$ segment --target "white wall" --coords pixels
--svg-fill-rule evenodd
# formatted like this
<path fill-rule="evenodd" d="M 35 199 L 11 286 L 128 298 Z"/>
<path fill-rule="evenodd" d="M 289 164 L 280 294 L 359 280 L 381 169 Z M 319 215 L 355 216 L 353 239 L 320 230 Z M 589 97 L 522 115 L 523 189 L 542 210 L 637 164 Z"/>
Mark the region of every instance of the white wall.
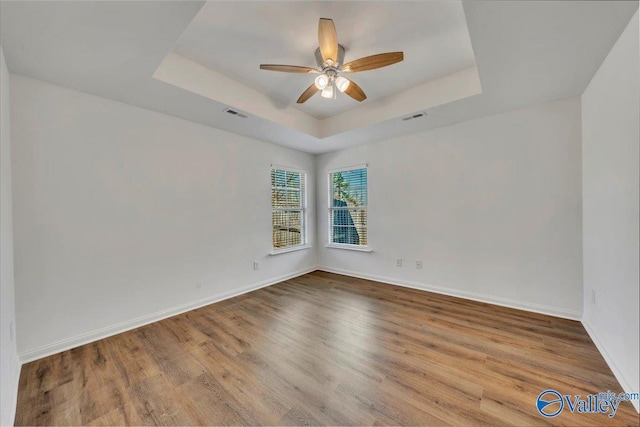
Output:
<path fill-rule="evenodd" d="M 0 46 L 0 376 L 1 380 L 0 397 L 0 425 L 13 425 L 20 365 L 17 350 L 14 326 L 15 320 L 13 253 L 12 191 L 11 174 L 11 141 L 10 118 L 10 77 L 3 52 Z"/>
<path fill-rule="evenodd" d="M 20 356 L 28 360 L 156 319 L 164 315 L 308 271 L 316 266 L 315 248 L 270 257 L 271 239 L 269 170 L 272 163 L 309 170 L 309 187 L 314 190 L 313 156 L 69 89 L 14 75 L 12 79 L 12 104 L 15 268 Z M 311 224 L 315 217 L 314 193 L 310 194 Z M 253 260 L 260 261 L 260 270 L 253 271 Z"/>
<path fill-rule="evenodd" d="M 573 318 L 580 318 L 582 302 L 581 147 L 580 98 L 571 98 L 412 135 L 322 155 L 317 158 L 319 264 L 323 269 L 339 272 Z M 369 165 L 369 243 L 374 252 L 368 253 L 325 248 L 327 237 L 327 169 L 363 163 Z M 397 257 L 404 257 L 404 267 L 396 267 Z M 415 260 L 423 261 L 423 270 L 415 269 Z"/>
<path fill-rule="evenodd" d="M 584 317 L 583 322 L 624 388 L 629 392 L 640 390 L 639 355 L 640 316 L 639 303 L 639 202 L 640 74 L 638 11 L 631 21 L 595 75 L 582 96 L 583 172 Z M 591 293 L 595 291 L 595 304 Z"/>

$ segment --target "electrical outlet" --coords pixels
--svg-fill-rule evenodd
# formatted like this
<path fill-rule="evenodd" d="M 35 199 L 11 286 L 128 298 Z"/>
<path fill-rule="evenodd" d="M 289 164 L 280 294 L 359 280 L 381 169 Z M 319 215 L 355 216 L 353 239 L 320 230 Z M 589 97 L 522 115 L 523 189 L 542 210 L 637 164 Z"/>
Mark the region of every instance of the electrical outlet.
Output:
<path fill-rule="evenodd" d="M 253 269 L 255 270 L 259 270 L 259 263 L 256 261 L 254 261 L 253 264 Z"/>
<path fill-rule="evenodd" d="M 591 291 L 591 294 L 592 304 L 595 304 L 596 302 L 596 292 L 593 288 Z"/>
<path fill-rule="evenodd" d="M 418 260 L 416 262 L 416 269 L 422 269 L 423 265 L 422 266 L 422 261 Z"/>
<path fill-rule="evenodd" d="M 10 341 L 12 342 L 14 338 L 14 322 L 12 321 L 10 321 L 9 326 L 9 333 Z"/>
<path fill-rule="evenodd" d="M 397 258 L 396 262 L 396 266 L 398 267 L 402 267 L 403 263 L 403 259 L 401 258 Z"/>

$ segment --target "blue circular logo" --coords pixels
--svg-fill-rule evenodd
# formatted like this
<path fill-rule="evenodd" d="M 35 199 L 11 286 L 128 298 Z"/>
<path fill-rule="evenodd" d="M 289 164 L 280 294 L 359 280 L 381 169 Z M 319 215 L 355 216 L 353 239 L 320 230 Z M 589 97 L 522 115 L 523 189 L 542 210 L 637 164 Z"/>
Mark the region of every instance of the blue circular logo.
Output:
<path fill-rule="evenodd" d="M 563 399 L 559 392 L 549 389 L 551 390 L 546 390 L 540 393 L 536 401 L 536 406 L 539 413 L 544 416 L 550 418 L 555 417 L 561 413 L 563 409 L 564 405 Z"/>

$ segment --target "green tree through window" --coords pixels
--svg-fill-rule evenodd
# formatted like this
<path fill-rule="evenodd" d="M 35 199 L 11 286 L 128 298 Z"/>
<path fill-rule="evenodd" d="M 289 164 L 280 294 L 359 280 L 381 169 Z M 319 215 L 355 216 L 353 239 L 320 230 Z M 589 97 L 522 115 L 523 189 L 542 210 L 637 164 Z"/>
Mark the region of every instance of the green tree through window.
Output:
<path fill-rule="evenodd" d="M 330 237 L 330 243 L 363 246 L 367 246 L 367 167 L 354 169 L 344 170 L 331 173 L 329 177 L 331 185 L 331 197 L 329 211 Z"/>

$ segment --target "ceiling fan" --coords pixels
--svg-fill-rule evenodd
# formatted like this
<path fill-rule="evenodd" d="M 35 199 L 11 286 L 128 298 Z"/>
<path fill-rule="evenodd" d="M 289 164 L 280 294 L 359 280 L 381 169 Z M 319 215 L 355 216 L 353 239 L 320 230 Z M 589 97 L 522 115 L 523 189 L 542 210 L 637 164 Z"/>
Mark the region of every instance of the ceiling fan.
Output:
<path fill-rule="evenodd" d="M 293 73 L 309 73 L 318 74 L 313 84 L 306 89 L 298 99 L 296 103 L 303 103 L 320 90 L 321 96 L 328 99 L 335 98 L 337 91 L 343 92 L 360 102 L 366 99 L 364 91 L 354 82 L 343 76 L 344 74 L 377 69 L 399 62 L 403 60 L 403 52 L 393 52 L 377 54 L 352 61 L 345 64 L 344 60 L 345 48 L 337 42 L 337 35 L 333 19 L 320 18 L 318 29 L 319 46 L 315 53 L 317 68 L 289 65 L 261 64 L 259 69 Z"/>

